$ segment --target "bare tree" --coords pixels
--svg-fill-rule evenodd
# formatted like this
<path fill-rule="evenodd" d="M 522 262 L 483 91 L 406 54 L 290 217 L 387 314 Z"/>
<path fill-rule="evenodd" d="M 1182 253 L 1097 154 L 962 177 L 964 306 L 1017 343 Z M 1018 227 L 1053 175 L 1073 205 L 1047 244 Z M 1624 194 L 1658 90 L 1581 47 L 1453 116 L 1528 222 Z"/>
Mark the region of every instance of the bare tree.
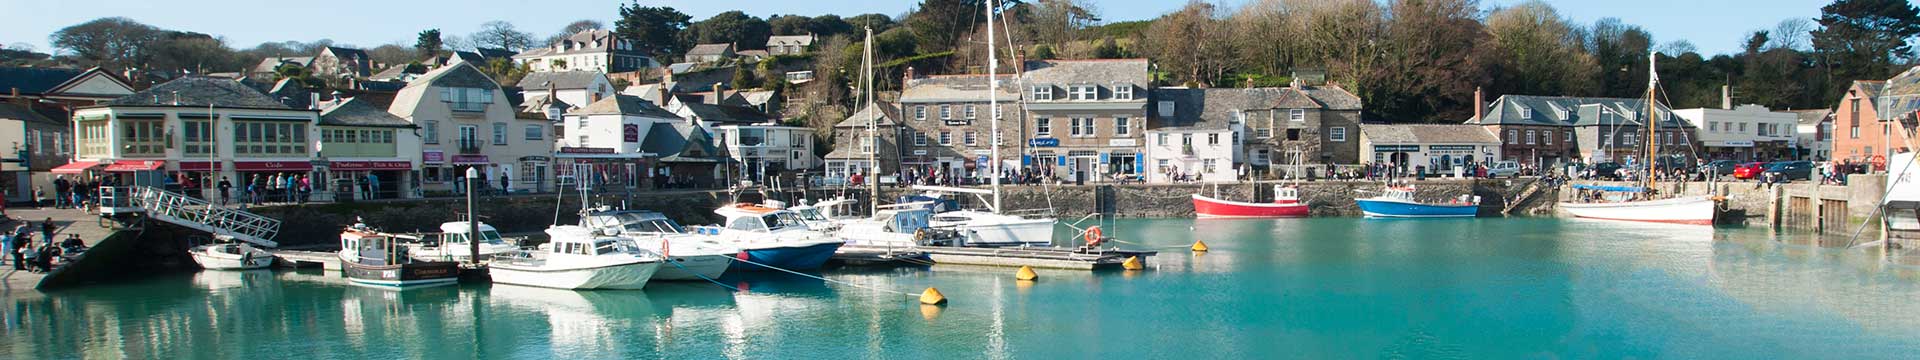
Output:
<path fill-rule="evenodd" d="M 517 30 L 513 24 L 505 21 L 497 20 L 487 22 L 481 25 L 481 29 L 469 36 L 475 46 L 482 46 L 500 48 L 512 51 L 518 51 L 523 50 L 533 45 L 532 35 L 528 33 Z"/>
<path fill-rule="evenodd" d="M 565 39 L 574 34 L 584 31 L 605 29 L 605 24 L 597 20 L 585 19 L 577 20 L 567 25 L 557 33 L 547 38 L 545 44 L 553 44 Z"/>
<path fill-rule="evenodd" d="M 1815 28 L 1815 24 L 1810 20 L 1803 18 L 1789 18 L 1778 23 L 1770 33 L 1771 40 L 1767 48 L 1783 48 L 1798 51 L 1810 50 L 1812 37 L 1811 33 Z"/>
<path fill-rule="evenodd" d="M 1671 57 L 1679 57 L 1685 54 L 1697 52 L 1697 47 L 1692 43 L 1686 40 L 1677 40 L 1660 46 L 1658 52 Z"/>

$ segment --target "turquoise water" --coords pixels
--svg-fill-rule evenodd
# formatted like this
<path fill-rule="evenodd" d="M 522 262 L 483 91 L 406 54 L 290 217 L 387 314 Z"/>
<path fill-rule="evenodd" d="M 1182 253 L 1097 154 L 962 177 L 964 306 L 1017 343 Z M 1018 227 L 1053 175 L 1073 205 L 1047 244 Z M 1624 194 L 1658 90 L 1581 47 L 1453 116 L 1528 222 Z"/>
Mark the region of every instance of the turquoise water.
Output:
<path fill-rule="evenodd" d="M 833 359 L 1016 358 L 1913 358 L 1920 347 L 1920 269 L 1887 264 L 1874 253 L 1817 247 L 1802 237 L 1773 235 L 1765 231 L 1535 219 L 1380 221 L 1344 218 L 1285 220 L 1125 220 L 1108 226 L 1108 234 L 1151 246 L 1182 247 L 1199 238 L 1213 249 L 1202 256 L 1175 249 L 1153 260 L 1153 271 L 1092 273 L 1042 269 L 1039 283 L 1016 283 L 1011 269 L 958 267 L 877 270 L 835 269 L 821 273 L 836 281 L 907 292 L 936 286 L 953 300 L 944 308 L 924 308 L 905 296 L 777 274 L 725 279 L 726 288 L 707 283 L 664 283 L 640 292 L 575 292 L 474 284 L 401 292 L 350 286 L 321 271 L 204 272 L 37 295 L 13 295 L 2 300 L 0 358 L 30 359 L 93 358 L 829 358 Z"/>

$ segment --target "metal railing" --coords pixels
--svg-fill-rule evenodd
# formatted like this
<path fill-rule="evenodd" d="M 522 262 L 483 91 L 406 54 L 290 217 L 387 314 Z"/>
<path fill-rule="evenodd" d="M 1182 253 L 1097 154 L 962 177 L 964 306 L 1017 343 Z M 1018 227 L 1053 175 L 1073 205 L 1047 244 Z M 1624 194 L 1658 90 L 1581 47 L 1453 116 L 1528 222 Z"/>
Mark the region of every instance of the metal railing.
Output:
<path fill-rule="evenodd" d="M 226 235 L 238 240 L 269 247 L 278 246 L 273 240 L 281 224 L 281 221 L 242 210 L 210 205 L 207 201 L 147 186 L 138 186 L 130 188 L 129 204 L 146 210 L 146 215 L 152 218 L 218 235 Z"/>

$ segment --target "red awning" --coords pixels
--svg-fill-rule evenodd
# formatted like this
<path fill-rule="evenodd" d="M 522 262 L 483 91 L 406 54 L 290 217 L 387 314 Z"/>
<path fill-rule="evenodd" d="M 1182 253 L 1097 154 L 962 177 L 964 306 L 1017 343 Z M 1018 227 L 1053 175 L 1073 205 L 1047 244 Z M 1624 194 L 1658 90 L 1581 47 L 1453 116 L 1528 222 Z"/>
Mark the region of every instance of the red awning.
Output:
<path fill-rule="evenodd" d="M 312 164 L 307 161 L 255 161 L 249 162 L 235 161 L 235 171 L 259 172 L 268 171 L 272 172 L 283 171 L 308 171 L 312 169 Z"/>
<path fill-rule="evenodd" d="M 52 169 L 51 172 L 57 174 L 79 174 L 100 165 L 98 161 L 75 161 Z"/>
<path fill-rule="evenodd" d="M 164 166 L 165 160 L 143 160 L 137 161 L 121 160 L 107 166 L 103 171 L 112 172 L 126 172 L 147 171 L 156 170 Z"/>
<path fill-rule="evenodd" d="M 219 162 L 197 161 L 183 161 L 179 163 L 179 170 L 184 171 L 216 171 L 222 169 L 222 164 Z"/>

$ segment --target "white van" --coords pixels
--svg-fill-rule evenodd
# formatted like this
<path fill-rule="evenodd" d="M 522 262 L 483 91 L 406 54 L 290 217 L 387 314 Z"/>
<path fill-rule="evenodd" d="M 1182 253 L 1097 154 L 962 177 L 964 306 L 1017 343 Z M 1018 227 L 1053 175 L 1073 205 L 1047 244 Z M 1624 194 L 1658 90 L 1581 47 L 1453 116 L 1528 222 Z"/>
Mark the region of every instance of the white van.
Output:
<path fill-rule="evenodd" d="M 1489 177 L 1517 177 L 1519 174 L 1519 167 L 1517 161 L 1507 160 L 1492 163 L 1489 167 L 1488 172 Z"/>

